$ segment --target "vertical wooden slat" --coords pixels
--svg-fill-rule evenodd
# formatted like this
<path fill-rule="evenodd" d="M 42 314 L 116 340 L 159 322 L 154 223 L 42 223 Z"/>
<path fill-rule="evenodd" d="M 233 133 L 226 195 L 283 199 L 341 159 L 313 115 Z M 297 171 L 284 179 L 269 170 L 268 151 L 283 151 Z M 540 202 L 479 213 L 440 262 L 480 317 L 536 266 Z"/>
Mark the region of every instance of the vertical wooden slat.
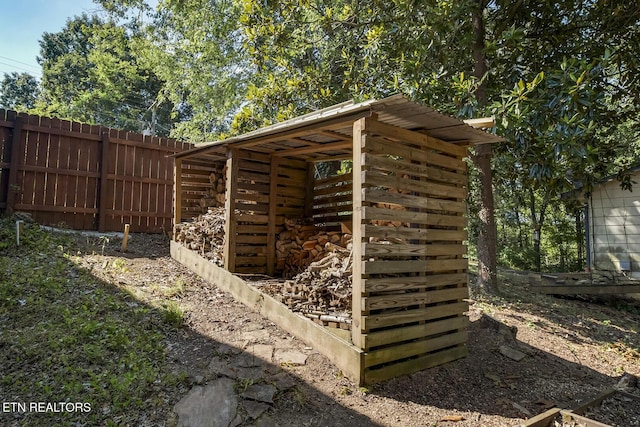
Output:
<path fill-rule="evenodd" d="M 174 241 L 175 239 L 175 235 L 176 225 L 181 223 L 182 219 L 182 159 L 176 158 L 174 161 L 174 197 L 173 195 L 174 203 L 174 217 L 173 221 Z"/>
<path fill-rule="evenodd" d="M 304 218 L 312 218 L 313 214 L 314 196 L 315 170 L 315 164 L 307 161 L 306 180 L 306 188 L 304 208 Z"/>
<path fill-rule="evenodd" d="M 14 121 L 13 132 L 11 146 L 11 153 L 8 184 L 7 203 L 7 210 L 10 214 L 13 212 L 17 193 L 19 160 L 20 146 L 23 123 L 23 117 L 17 116 Z"/>
<path fill-rule="evenodd" d="M 364 348 L 362 341 L 362 299 L 363 293 L 362 262 L 363 258 L 362 249 L 362 178 L 361 173 L 363 165 L 362 162 L 362 147 L 365 142 L 365 119 L 363 118 L 354 122 L 353 127 L 353 180 L 352 184 L 353 188 L 353 210 L 352 219 L 353 223 L 352 238 L 353 244 L 352 293 L 352 340 L 353 344 L 360 348 Z"/>
<path fill-rule="evenodd" d="M 269 202 L 268 220 L 267 239 L 267 274 L 273 275 L 275 271 L 276 263 L 275 255 L 276 231 L 277 195 L 278 177 L 279 157 L 272 157 L 270 165 L 270 179 Z"/>
<path fill-rule="evenodd" d="M 100 186 L 98 207 L 99 211 L 98 223 L 100 232 L 106 232 L 106 215 L 108 195 L 108 179 L 109 157 L 109 140 L 110 140 L 108 131 L 104 131 L 101 138 L 102 144 L 102 151 L 100 169 Z"/>
<path fill-rule="evenodd" d="M 234 149 L 229 149 L 227 157 L 226 195 L 225 206 L 226 215 L 225 228 L 224 263 L 225 269 L 230 272 L 235 272 L 236 256 L 235 250 L 236 244 L 236 219 L 235 208 L 237 193 L 238 176 L 239 166 L 239 157 L 238 150 Z"/>

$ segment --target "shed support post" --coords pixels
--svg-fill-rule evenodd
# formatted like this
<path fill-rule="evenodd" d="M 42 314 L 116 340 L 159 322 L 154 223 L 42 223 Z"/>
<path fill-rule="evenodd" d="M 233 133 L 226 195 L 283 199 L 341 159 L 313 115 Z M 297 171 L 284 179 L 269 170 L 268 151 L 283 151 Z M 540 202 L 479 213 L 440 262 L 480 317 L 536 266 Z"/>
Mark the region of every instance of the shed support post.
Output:
<path fill-rule="evenodd" d="M 176 158 L 174 162 L 174 188 L 173 192 L 174 198 L 174 208 L 173 229 L 174 239 L 176 238 L 175 234 L 176 226 L 181 223 L 182 219 L 182 159 Z"/>
<path fill-rule="evenodd" d="M 236 264 L 236 220 L 235 208 L 238 184 L 239 158 L 237 149 L 229 149 L 227 154 L 226 169 L 227 167 L 226 176 L 225 221 L 225 231 L 224 250 L 223 254 L 224 258 L 224 268 L 230 272 L 235 272 Z"/>
<path fill-rule="evenodd" d="M 311 162 L 307 162 L 306 181 L 305 206 L 304 204 L 304 218 L 311 218 L 313 215 L 314 189 L 315 177 L 315 163 Z"/>
<path fill-rule="evenodd" d="M 8 213 L 13 213 L 14 211 L 16 195 L 20 190 L 18 183 L 18 173 L 20 152 L 21 138 L 23 123 L 23 118 L 17 115 L 13 124 L 13 132 L 11 146 L 11 156 L 9 170 L 8 187 L 6 207 Z"/>
<path fill-rule="evenodd" d="M 362 298 L 364 291 L 362 261 L 363 256 L 362 245 L 363 240 L 362 229 L 362 193 L 363 189 L 362 184 L 362 148 L 366 142 L 365 129 L 366 119 L 362 118 L 354 122 L 353 127 L 353 164 L 352 168 L 353 172 L 353 210 L 352 219 L 353 223 L 352 232 L 353 251 L 352 284 L 352 342 L 356 346 L 364 350 L 364 345 L 362 337 Z"/>
<path fill-rule="evenodd" d="M 277 194 L 279 158 L 272 156 L 270 166 L 270 180 L 268 216 L 267 241 L 267 261 L 267 275 L 274 275 L 276 264 L 276 250 L 275 252 L 276 236 Z"/>

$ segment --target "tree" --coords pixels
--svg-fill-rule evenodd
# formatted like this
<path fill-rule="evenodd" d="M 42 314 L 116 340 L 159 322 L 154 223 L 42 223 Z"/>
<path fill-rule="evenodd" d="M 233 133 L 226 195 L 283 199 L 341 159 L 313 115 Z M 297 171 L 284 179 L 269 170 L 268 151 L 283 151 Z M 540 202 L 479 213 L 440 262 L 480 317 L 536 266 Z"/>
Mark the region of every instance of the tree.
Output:
<path fill-rule="evenodd" d="M 13 72 L 9 74 L 4 73 L 4 77 L 0 84 L 0 108 L 9 109 L 20 111 L 27 111 L 34 108 L 39 92 L 39 87 L 38 82 L 35 77 L 27 73 L 21 73 Z"/>
<path fill-rule="evenodd" d="M 39 61 L 43 68 L 42 96 L 36 107 L 37 112 L 78 121 L 140 132 L 147 131 L 166 136 L 172 128 L 171 105 L 158 101 L 158 94 L 163 84 L 143 61 L 134 54 L 132 48 L 138 35 L 134 29 L 121 26 L 113 21 L 104 21 L 97 17 L 84 14 L 67 21 L 65 28 L 57 33 L 44 33 L 40 42 L 41 47 Z"/>

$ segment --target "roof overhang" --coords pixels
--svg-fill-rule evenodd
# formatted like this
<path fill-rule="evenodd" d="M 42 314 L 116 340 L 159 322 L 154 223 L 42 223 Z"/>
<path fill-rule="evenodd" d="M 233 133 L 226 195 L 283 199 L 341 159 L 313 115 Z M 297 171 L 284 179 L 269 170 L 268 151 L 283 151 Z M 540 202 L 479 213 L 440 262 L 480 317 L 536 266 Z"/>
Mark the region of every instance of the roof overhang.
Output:
<path fill-rule="evenodd" d="M 474 145 L 504 141 L 501 137 L 484 131 L 453 117 L 440 113 L 426 105 L 414 102 L 402 95 L 396 95 L 380 100 L 371 100 L 360 103 L 348 102 L 339 104 L 247 133 L 218 141 L 201 144 L 192 149 L 176 154 L 176 158 L 202 157 L 225 158 L 228 148 L 249 149 L 281 157 L 286 156 L 301 158 L 310 161 L 316 161 L 344 157 L 351 151 L 352 129 L 353 122 L 361 118 L 375 116 L 377 120 L 387 124 L 423 133 L 442 140 L 461 145 Z"/>

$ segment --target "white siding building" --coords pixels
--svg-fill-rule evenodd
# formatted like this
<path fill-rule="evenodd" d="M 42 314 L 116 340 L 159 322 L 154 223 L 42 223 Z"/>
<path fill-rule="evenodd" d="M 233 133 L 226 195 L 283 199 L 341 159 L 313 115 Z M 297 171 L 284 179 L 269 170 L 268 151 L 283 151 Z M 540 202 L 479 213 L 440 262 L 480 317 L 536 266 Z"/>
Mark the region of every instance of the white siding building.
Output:
<path fill-rule="evenodd" d="M 587 237 L 589 256 L 589 265 L 592 270 L 623 272 L 631 277 L 640 279 L 640 189 L 634 184 L 634 191 L 622 190 L 617 180 L 612 179 L 596 185 L 588 201 L 587 225 Z M 640 183 L 640 168 L 631 171 L 633 181 Z"/>

